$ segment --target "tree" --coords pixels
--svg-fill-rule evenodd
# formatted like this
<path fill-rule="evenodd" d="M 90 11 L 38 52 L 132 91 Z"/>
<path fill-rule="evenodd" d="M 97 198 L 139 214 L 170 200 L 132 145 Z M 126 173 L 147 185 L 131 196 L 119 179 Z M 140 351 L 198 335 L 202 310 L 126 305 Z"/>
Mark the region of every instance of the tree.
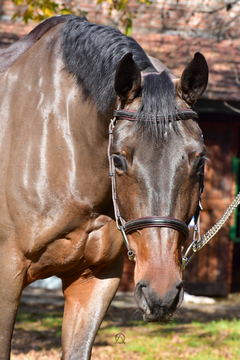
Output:
<path fill-rule="evenodd" d="M 83 15 L 83 13 L 74 1 L 70 5 L 66 5 L 61 2 L 53 0 L 12 0 L 16 6 L 22 5 L 24 7 L 24 11 L 18 11 L 13 15 L 13 19 L 18 18 L 22 18 L 27 25 L 29 20 L 33 20 L 39 22 L 45 19 L 54 15 L 61 15 L 68 14 Z M 105 2 L 109 3 L 109 15 L 111 15 L 113 10 L 117 10 L 120 15 L 120 21 L 127 35 L 131 35 L 132 29 L 132 18 L 133 16 L 129 6 L 129 0 L 96 0 L 96 5 Z M 148 5 L 151 3 L 151 0 L 136 0 L 140 3 Z"/>

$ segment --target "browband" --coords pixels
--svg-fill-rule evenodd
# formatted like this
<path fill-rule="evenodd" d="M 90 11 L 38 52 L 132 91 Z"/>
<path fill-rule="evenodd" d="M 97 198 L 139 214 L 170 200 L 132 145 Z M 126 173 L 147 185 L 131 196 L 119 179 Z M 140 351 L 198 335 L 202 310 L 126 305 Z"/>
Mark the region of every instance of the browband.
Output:
<path fill-rule="evenodd" d="M 115 110 L 114 113 L 114 117 L 117 119 L 127 120 L 134 121 L 149 121 L 148 119 L 144 119 L 136 117 L 137 113 L 136 111 L 132 111 L 125 109 L 121 110 Z M 180 109 L 180 111 L 176 111 L 175 117 L 176 115 L 176 120 L 196 119 L 198 118 L 198 115 L 194 110 L 190 109 Z M 160 121 L 165 119 L 164 116 L 157 116 L 157 121 Z M 172 118 L 168 119 L 171 120 L 171 119 Z"/>

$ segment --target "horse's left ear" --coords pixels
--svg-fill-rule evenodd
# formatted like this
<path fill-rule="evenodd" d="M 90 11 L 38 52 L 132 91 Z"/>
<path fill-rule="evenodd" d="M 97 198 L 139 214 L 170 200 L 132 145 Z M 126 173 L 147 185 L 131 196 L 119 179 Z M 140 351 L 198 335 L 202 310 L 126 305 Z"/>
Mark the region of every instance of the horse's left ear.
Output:
<path fill-rule="evenodd" d="M 121 100 L 133 100 L 137 95 L 139 91 L 141 84 L 141 74 L 139 69 L 132 57 L 132 53 L 128 53 L 122 58 L 117 67 L 115 75 L 115 90 L 117 94 Z"/>
<path fill-rule="evenodd" d="M 204 92 L 207 86 L 208 80 L 208 66 L 204 56 L 201 53 L 197 52 L 191 62 L 187 66 L 183 72 L 179 82 L 178 88 L 178 92 L 180 92 L 180 95 L 184 100 L 193 105 L 201 96 Z"/>

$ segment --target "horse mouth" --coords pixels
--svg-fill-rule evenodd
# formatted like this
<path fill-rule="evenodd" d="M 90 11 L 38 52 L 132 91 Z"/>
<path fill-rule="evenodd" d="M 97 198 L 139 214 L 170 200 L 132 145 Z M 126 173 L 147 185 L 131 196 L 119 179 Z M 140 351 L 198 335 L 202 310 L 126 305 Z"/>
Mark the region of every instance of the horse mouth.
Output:
<path fill-rule="evenodd" d="M 149 323 L 157 322 L 160 323 L 170 323 L 172 321 L 173 317 L 173 315 L 171 314 L 153 314 L 155 313 L 147 314 L 143 313 L 143 320 Z"/>
<path fill-rule="evenodd" d="M 146 313 L 141 309 L 140 309 L 142 313 L 143 319 L 145 321 L 149 323 L 155 323 L 155 322 L 167 324 L 171 322 L 173 318 L 173 314 L 171 313 L 165 313 L 161 312 L 161 313 L 156 312 L 150 313 Z"/>
<path fill-rule="evenodd" d="M 170 309 L 165 309 L 159 306 L 156 306 L 156 308 L 150 309 L 145 303 L 144 305 L 146 306 L 139 306 L 139 303 L 138 305 L 138 309 L 141 313 L 143 317 L 143 320 L 149 323 L 157 322 L 160 323 L 170 323 L 172 320 L 174 311 L 170 311 Z"/>

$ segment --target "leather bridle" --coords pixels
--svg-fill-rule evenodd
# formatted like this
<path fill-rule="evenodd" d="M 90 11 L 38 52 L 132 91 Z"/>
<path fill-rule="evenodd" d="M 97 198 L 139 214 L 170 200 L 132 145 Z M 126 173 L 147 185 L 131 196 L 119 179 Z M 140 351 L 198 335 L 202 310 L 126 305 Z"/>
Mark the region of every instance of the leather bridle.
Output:
<path fill-rule="evenodd" d="M 133 231 L 145 228 L 154 227 L 165 227 L 170 228 L 182 233 L 187 240 L 189 233 L 189 228 L 187 224 L 181 220 L 172 217 L 164 216 L 152 216 L 133 219 L 126 222 L 121 215 L 119 209 L 117 202 L 116 183 L 116 172 L 113 160 L 110 153 L 111 146 L 113 142 L 113 130 L 115 125 L 118 120 L 141 121 L 148 121 L 136 118 L 136 112 L 123 109 L 114 111 L 114 117 L 111 121 L 109 127 L 108 160 L 109 158 L 109 175 L 111 179 L 112 189 L 112 196 L 114 211 L 116 222 L 117 227 L 121 232 L 127 248 L 128 252 L 128 256 L 130 260 L 134 260 L 134 252 L 130 249 L 127 237 L 127 234 Z M 198 117 L 197 113 L 191 109 L 180 109 L 175 115 L 176 120 L 197 119 Z M 200 197 L 203 189 L 200 189 L 199 196 Z M 160 116 L 157 121 L 161 120 Z M 197 221 L 195 217 L 195 225 Z M 196 212 L 198 212 L 199 207 Z"/>

